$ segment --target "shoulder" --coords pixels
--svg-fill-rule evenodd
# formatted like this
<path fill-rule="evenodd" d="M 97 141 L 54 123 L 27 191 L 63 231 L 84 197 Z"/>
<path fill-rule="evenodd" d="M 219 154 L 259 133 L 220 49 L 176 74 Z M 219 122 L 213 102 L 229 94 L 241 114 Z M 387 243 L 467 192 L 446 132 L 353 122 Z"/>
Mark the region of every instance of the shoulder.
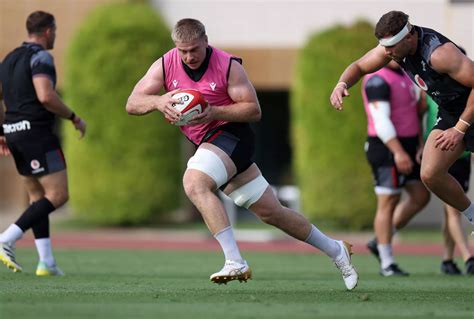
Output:
<path fill-rule="evenodd" d="M 376 74 L 371 76 L 367 79 L 365 86 L 367 88 L 376 88 L 389 87 L 389 85 L 385 78 L 381 75 L 380 74 Z"/>
<path fill-rule="evenodd" d="M 453 42 L 447 42 L 437 47 L 432 53 L 430 59 L 430 63 L 433 68 L 437 71 L 441 73 L 448 73 L 454 69 L 460 62 L 465 56 L 461 52 L 456 46 Z"/>
<path fill-rule="evenodd" d="M 33 53 L 33 54 L 30 61 L 31 66 L 33 67 L 39 64 L 44 64 L 52 66 L 54 66 L 54 59 L 53 57 L 48 51 L 44 50 L 40 50 L 40 51 Z"/>
<path fill-rule="evenodd" d="M 390 100 L 390 86 L 386 80 L 382 76 L 378 75 L 374 75 L 369 78 L 365 84 L 365 92 L 369 101 L 386 101 Z"/>

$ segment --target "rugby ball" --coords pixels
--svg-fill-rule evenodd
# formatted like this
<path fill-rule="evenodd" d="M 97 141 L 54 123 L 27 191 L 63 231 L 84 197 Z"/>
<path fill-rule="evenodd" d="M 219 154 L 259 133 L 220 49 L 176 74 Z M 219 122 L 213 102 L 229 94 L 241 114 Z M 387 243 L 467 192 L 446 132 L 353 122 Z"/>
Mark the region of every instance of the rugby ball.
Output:
<path fill-rule="evenodd" d="M 203 96 L 198 90 L 190 89 L 186 89 L 178 91 L 171 97 L 178 100 L 182 103 L 174 103 L 173 107 L 182 114 L 180 120 L 175 123 L 175 125 L 180 126 L 187 125 L 190 120 L 196 115 L 202 113 L 207 106 L 207 102 Z"/>

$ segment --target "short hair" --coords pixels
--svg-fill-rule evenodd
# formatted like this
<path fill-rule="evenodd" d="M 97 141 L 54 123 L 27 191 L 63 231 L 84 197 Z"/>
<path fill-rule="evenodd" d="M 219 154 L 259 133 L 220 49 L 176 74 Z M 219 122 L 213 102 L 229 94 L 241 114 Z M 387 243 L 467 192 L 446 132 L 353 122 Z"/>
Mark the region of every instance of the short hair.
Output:
<path fill-rule="evenodd" d="M 375 35 L 377 39 L 381 39 L 386 37 L 395 35 L 402 30 L 409 20 L 409 16 L 403 12 L 399 11 L 390 11 L 382 16 L 377 23 L 375 27 Z"/>
<path fill-rule="evenodd" d="M 189 18 L 185 18 L 178 21 L 174 27 L 171 34 L 172 40 L 175 42 L 186 42 L 184 43 L 190 42 L 206 37 L 205 26 L 198 20 Z"/>
<path fill-rule="evenodd" d="M 30 34 L 40 33 L 44 31 L 48 28 L 53 27 L 55 24 L 55 19 L 53 15 L 49 13 L 42 11 L 35 11 L 29 15 L 26 22 L 26 27 L 29 35 Z"/>

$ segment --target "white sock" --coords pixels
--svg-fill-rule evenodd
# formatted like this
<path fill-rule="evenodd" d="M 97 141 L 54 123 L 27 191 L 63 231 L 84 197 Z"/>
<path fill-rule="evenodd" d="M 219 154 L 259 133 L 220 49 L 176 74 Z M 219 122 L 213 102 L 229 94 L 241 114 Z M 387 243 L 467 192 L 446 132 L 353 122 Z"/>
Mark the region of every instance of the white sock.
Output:
<path fill-rule="evenodd" d="M 471 224 L 474 224 L 474 203 L 471 203 L 469 207 L 466 210 L 462 211 L 462 214 L 468 219 Z"/>
<path fill-rule="evenodd" d="M 234 236 L 233 231 L 231 226 L 229 226 L 216 233 L 214 236 L 221 246 L 225 256 L 225 260 L 231 260 L 239 262 L 243 262 L 243 259 L 241 255 Z"/>
<path fill-rule="evenodd" d="M 39 239 L 35 239 L 35 244 L 38 252 L 39 258 L 39 260 L 45 263 L 49 267 L 53 267 L 55 264 L 55 258 L 54 260 L 52 249 L 51 242 L 50 238 L 41 238 Z"/>
<path fill-rule="evenodd" d="M 324 234 L 318 229 L 313 224 L 311 231 L 305 242 L 319 249 L 325 253 L 333 259 L 334 259 L 339 255 L 341 251 L 341 247 L 337 243 L 337 241 L 329 237 Z"/>
<path fill-rule="evenodd" d="M 20 239 L 22 237 L 23 233 L 22 229 L 15 224 L 11 224 L 4 232 L 0 234 L 0 242 L 3 243 L 13 243 Z"/>
<path fill-rule="evenodd" d="M 378 249 L 381 262 L 381 266 L 382 268 L 386 268 L 392 264 L 395 263 L 394 260 L 392 252 L 392 248 L 391 244 L 378 244 L 377 247 Z"/>

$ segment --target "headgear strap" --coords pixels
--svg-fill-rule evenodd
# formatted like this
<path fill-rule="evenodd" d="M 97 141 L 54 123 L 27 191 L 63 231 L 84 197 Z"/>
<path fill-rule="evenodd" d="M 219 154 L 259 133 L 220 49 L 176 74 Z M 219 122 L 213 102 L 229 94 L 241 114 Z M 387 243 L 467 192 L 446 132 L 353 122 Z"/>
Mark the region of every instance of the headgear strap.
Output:
<path fill-rule="evenodd" d="M 409 22 L 407 22 L 407 23 L 402 30 L 395 35 L 391 37 L 379 39 L 379 44 L 382 46 L 386 47 L 393 46 L 400 42 L 409 32 Z"/>

